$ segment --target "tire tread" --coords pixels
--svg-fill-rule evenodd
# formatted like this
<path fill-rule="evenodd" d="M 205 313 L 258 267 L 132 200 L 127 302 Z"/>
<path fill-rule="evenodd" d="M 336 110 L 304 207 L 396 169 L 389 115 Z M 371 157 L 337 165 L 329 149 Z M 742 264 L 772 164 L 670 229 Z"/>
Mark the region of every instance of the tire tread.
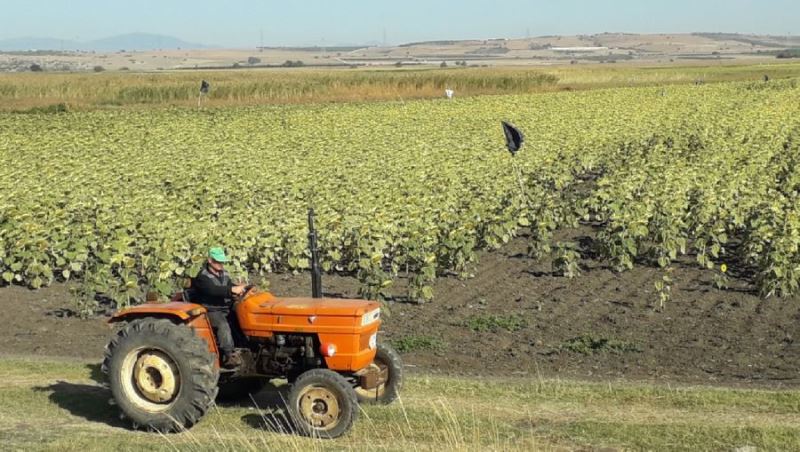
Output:
<path fill-rule="evenodd" d="M 167 319 L 159 318 L 142 318 L 133 320 L 120 328 L 105 347 L 103 363 L 100 370 L 106 375 L 107 387 L 111 382 L 111 376 L 115 362 L 116 353 L 125 343 L 142 335 L 161 338 L 176 345 L 176 347 L 185 358 L 191 373 L 184 382 L 191 385 L 193 399 L 188 403 L 181 404 L 181 409 L 169 414 L 171 418 L 167 419 L 160 415 L 147 419 L 123 411 L 122 415 L 131 419 L 134 429 L 145 428 L 162 432 L 175 432 L 190 428 L 203 417 L 214 403 L 218 391 L 217 382 L 220 374 L 214 365 L 214 356 L 208 351 L 206 342 L 196 334 L 192 328 L 184 324 L 177 324 Z M 117 401 L 117 405 L 123 408 L 123 404 Z"/>

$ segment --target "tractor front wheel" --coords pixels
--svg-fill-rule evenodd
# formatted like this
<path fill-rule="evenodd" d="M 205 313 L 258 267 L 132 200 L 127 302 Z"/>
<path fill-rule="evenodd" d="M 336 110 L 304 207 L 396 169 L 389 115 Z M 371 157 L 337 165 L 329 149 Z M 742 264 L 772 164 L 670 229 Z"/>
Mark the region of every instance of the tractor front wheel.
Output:
<path fill-rule="evenodd" d="M 328 439 L 336 438 L 346 433 L 352 426 L 358 415 L 358 403 L 354 390 L 348 381 L 341 375 L 328 369 L 314 369 L 301 374 L 293 384 L 288 399 L 288 410 L 298 433 L 307 436 Z"/>
<path fill-rule="evenodd" d="M 209 352 L 206 342 L 195 334 L 187 325 L 173 323 L 166 319 L 144 318 L 132 321 L 120 330 L 106 347 L 102 370 L 107 376 L 112 394 L 123 415 L 131 420 L 134 428 L 144 428 L 161 432 L 174 432 L 189 428 L 200 420 L 212 405 L 216 396 L 219 373 L 215 366 L 213 354 Z"/>
<path fill-rule="evenodd" d="M 357 386 L 355 388 L 359 403 L 368 404 L 389 404 L 398 398 L 403 382 L 403 370 L 402 361 L 397 351 L 387 344 L 382 343 L 378 345 L 375 358 L 371 366 L 382 375 L 384 376 L 384 381 L 380 382 L 376 388 L 372 389 L 368 389 Z"/>

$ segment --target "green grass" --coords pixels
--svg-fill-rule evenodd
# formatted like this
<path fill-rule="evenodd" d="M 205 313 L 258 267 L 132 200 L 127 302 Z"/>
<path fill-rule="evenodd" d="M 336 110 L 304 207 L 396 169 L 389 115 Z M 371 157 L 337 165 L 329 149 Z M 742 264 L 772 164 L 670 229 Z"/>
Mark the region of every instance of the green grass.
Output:
<path fill-rule="evenodd" d="M 515 314 L 504 316 L 486 315 L 474 316 L 466 321 L 466 326 L 474 332 L 497 332 L 503 330 L 512 332 L 521 330 L 528 324 L 522 316 Z"/>
<path fill-rule="evenodd" d="M 108 404 L 109 392 L 95 381 L 98 377 L 97 364 L 15 358 L 0 360 L 0 442 L 5 450 L 316 450 L 555 450 L 608 447 L 635 450 L 730 450 L 748 445 L 763 450 L 800 450 L 800 391 L 781 391 L 699 388 L 682 388 L 620 383 L 587 383 L 537 379 L 492 379 L 410 376 L 400 402 L 387 407 L 365 407 L 353 431 L 345 437 L 331 441 L 313 440 L 275 431 L 282 413 L 279 402 L 281 388 L 264 391 L 255 398 L 259 408 L 250 403 L 215 407 L 202 422 L 186 433 L 166 435 L 130 431 L 118 417 L 117 408 Z"/>
<path fill-rule="evenodd" d="M 392 344 L 397 351 L 401 353 L 407 353 L 417 351 L 440 351 L 444 349 L 447 344 L 442 340 L 435 337 L 423 335 L 410 335 L 404 337 L 392 340 Z"/>
<path fill-rule="evenodd" d="M 565 341 L 561 348 L 573 352 L 588 355 L 596 353 L 608 352 L 613 353 L 638 352 L 641 351 L 635 344 L 620 340 L 601 337 L 594 337 L 590 335 L 583 335 Z"/>

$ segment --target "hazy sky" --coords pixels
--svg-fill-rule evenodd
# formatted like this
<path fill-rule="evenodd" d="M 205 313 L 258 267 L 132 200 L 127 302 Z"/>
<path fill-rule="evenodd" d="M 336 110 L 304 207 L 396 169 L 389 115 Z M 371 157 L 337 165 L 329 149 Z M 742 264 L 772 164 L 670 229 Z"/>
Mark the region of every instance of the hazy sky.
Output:
<path fill-rule="evenodd" d="M 385 33 L 390 44 L 421 40 L 499 37 L 524 37 L 529 31 L 532 36 L 555 34 L 587 34 L 606 31 L 639 32 L 643 33 L 704 31 L 773 34 L 800 33 L 800 0 L 682 0 L 660 1 L 630 0 L 497 0 L 493 1 L 477 0 L 445 1 L 428 0 L 379 1 L 375 0 L 307 1 L 237 0 L 139 0 L 130 2 L 111 0 L 0 0 L 0 39 L 32 36 L 76 40 L 90 40 L 123 33 L 140 32 L 167 34 L 192 42 L 221 46 L 257 46 L 263 38 L 265 45 L 294 45 L 381 42 Z"/>

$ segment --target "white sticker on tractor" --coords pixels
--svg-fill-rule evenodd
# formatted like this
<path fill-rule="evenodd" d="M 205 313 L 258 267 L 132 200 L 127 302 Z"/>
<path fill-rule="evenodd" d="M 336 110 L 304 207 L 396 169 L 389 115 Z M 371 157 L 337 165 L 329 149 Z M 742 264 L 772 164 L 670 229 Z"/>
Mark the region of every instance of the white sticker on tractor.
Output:
<path fill-rule="evenodd" d="M 378 308 L 374 310 L 367 313 L 362 316 L 362 320 L 361 325 L 364 326 L 368 325 L 380 319 L 380 308 Z"/>

